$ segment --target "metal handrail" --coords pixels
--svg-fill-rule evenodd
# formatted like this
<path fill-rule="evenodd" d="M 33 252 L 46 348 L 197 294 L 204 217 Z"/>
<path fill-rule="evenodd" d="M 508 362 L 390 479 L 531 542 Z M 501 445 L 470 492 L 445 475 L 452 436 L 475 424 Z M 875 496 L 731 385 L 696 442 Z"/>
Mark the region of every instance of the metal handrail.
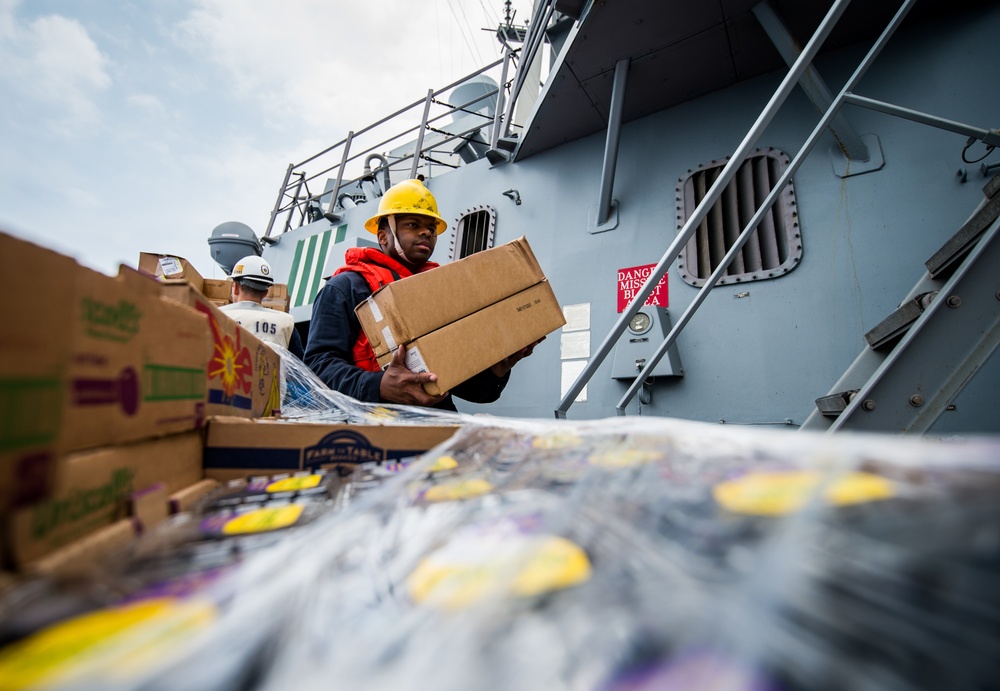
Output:
<path fill-rule="evenodd" d="M 428 94 L 359 130 L 350 132 L 347 137 L 299 162 L 288 166 L 268 222 L 264 237 L 271 238 L 279 215 L 289 214 L 283 229 L 278 235 L 288 230 L 294 209 L 312 200 L 323 197 L 333 192 L 329 213 L 333 212 L 338 190 L 344 186 L 344 171 L 346 165 L 395 141 L 400 140 L 408 134 L 419 130 L 421 138 L 428 124 L 455 113 L 473 104 L 497 96 L 499 109 L 503 83 L 498 88 L 477 96 L 466 103 L 455 106 L 436 100 L 438 96 L 503 64 L 505 78 L 510 56 L 508 47 L 503 58 L 494 61 L 479 69 L 436 90 L 429 90 Z M 423 107 L 424 112 L 419 124 L 404 129 L 378 143 L 364 146 L 362 150 L 351 152 L 351 147 L 359 138 L 412 111 L 418 106 Z M 335 187 L 315 197 L 300 198 L 295 192 L 301 185 L 322 177 L 331 177 L 336 172 Z M 303 175 L 303 167 L 343 148 L 339 161 L 317 172 L 292 182 L 292 175 Z M 447 107 L 444 112 L 430 116 L 429 107 L 432 100 L 438 105 Z M 414 152 L 395 162 L 417 159 L 424 152 L 421 145 Z M 484 116 L 486 126 L 491 118 Z M 440 145 L 441 141 L 435 141 L 435 146 Z"/>
<path fill-rule="evenodd" d="M 811 64 L 823 43 L 845 10 L 851 0 L 836 0 L 741 143 L 716 180 L 659 261 L 636 295 L 626 308 L 577 378 L 564 395 L 555 411 L 555 418 L 565 418 L 569 408 L 611 351 L 612 347 L 666 272 L 667 268 L 678 256 L 696 229 L 706 217 L 749 154 L 760 136 L 797 84 L 802 75 Z"/>

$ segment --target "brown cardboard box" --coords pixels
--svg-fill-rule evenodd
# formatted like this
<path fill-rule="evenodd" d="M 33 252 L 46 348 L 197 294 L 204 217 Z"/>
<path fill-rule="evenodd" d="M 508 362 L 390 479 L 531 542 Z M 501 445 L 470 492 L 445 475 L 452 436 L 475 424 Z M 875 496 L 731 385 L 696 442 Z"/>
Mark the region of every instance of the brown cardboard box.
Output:
<path fill-rule="evenodd" d="M 216 306 L 232 303 L 230 299 L 232 283 L 232 279 L 204 279 L 202 293 Z M 287 284 L 274 284 L 269 289 L 267 295 L 262 302 L 263 306 L 280 311 L 288 312 L 289 305 Z"/>
<path fill-rule="evenodd" d="M 68 576 L 77 575 L 93 578 L 92 567 L 111 552 L 124 547 L 134 540 L 136 536 L 134 522 L 130 519 L 121 519 L 76 541 L 70 543 L 24 566 L 23 570 L 28 577 L 43 576 Z"/>
<path fill-rule="evenodd" d="M 355 310 L 377 356 L 393 351 L 398 347 L 543 281 L 545 277 L 526 239 L 522 237 L 509 243 L 477 253 L 458 261 L 392 283 L 380 289 Z"/>
<path fill-rule="evenodd" d="M 270 416 L 280 412 L 280 358 L 276 352 L 228 317 L 206 297 L 189 285 L 180 283 L 164 283 L 159 287 L 164 297 L 195 309 L 207 318 L 209 324 L 210 342 L 203 354 L 203 363 L 207 362 L 208 389 L 206 411 L 207 415 L 235 415 L 247 417 Z"/>
<path fill-rule="evenodd" d="M 79 540 L 125 517 L 128 499 L 136 492 L 162 484 L 169 493 L 197 482 L 202 476 L 202 436 L 199 430 L 152 440 L 68 454 L 58 459 L 51 498 L 14 511 L 3 518 L 5 557 L 8 564 L 21 566 Z"/>
<path fill-rule="evenodd" d="M 217 480 L 209 479 L 205 479 L 181 489 L 167 497 L 167 511 L 172 515 L 190 510 L 200 499 L 217 489 L 221 485 Z"/>
<path fill-rule="evenodd" d="M 565 318 L 548 282 L 544 281 L 527 289 L 423 336 L 417 338 L 406 346 L 406 365 L 413 372 L 432 372 L 438 377 L 436 382 L 423 384 L 423 388 L 431 395 L 439 395 L 564 325 Z M 394 353 L 390 352 L 379 357 L 379 363 L 384 369 L 392 359 Z"/>
<path fill-rule="evenodd" d="M 399 459 L 417 455 L 449 439 L 457 430 L 457 426 L 409 425 L 387 426 L 365 426 L 319 423 L 293 423 L 272 419 L 250 420 L 226 417 L 214 417 L 209 419 L 204 455 L 204 472 L 206 477 L 224 482 L 242 477 L 323 468 L 336 468 L 341 475 L 348 475 L 358 463 Z"/>
<path fill-rule="evenodd" d="M 6 327 L 0 330 L 0 512 L 13 505 L 40 500 L 49 491 L 63 404 L 65 367 L 70 358 L 71 341 L 59 332 L 73 322 L 74 304 L 66 284 L 72 280 L 77 265 L 72 259 L 0 232 L 0 273 L 7 278 L 12 286 L 31 287 L 17 291 L 17 299 L 5 300 L 5 312 L 9 320 Z"/>
<path fill-rule="evenodd" d="M 139 271 L 164 282 L 177 281 L 191 283 L 199 292 L 203 291 L 204 278 L 186 259 L 173 255 L 142 252 L 139 259 L 138 267 Z"/>
<path fill-rule="evenodd" d="M 13 319 L 0 333 L 0 510 L 43 499 L 51 488 L 53 463 L 58 455 L 71 451 L 185 431 L 199 426 L 203 420 L 206 395 L 205 351 L 212 343 L 202 315 L 160 297 L 157 283 L 124 266 L 116 278 L 80 266 L 70 258 L 0 233 L 0 268 L 14 285 L 31 286 L 6 306 Z"/>
<path fill-rule="evenodd" d="M 72 355 L 66 366 L 66 394 L 59 437 L 60 452 L 83 449 L 184 431 L 200 426 L 205 416 L 206 388 L 205 353 L 213 344 L 202 314 L 159 297 L 160 285 L 124 265 L 115 279 L 82 267 L 76 267 L 75 318 L 67 325 L 50 325 L 53 332 L 71 337 Z"/>
<path fill-rule="evenodd" d="M 262 302 L 263 306 L 287 313 L 289 310 L 289 298 L 288 289 L 286 284 L 275 284 L 270 287 L 267 295 Z"/>
<path fill-rule="evenodd" d="M 232 279 L 203 279 L 203 287 L 201 291 L 207 298 L 214 300 L 223 300 L 228 304 L 230 300 L 232 284 Z"/>

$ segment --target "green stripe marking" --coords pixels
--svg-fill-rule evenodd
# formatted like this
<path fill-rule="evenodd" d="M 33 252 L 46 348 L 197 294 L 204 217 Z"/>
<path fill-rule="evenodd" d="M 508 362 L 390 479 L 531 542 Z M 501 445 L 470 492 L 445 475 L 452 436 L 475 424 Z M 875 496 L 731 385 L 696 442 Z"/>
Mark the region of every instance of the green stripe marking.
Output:
<path fill-rule="evenodd" d="M 325 267 L 327 254 L 329 250 L 331 234 L 330 229 L 323 234 L 322 242 L 316 266 L 315 266 L 309 292 L 308 302 L 311 304 L 315 299 L 319 286 L 323 271 Z M 346 228 L 346 226 L 341 226 L 341 228 Z"/>
<path fill-rule="evenodd" d="M 297 306 L 296 297 L 297 299 L 296 290 L 299 284 L 298 279 L 298 273 L 302 255 L 302 249 L 306 240 L 300 240 L 297 244 L 290 273 L 289 280 L 288 289 L 291 296 L 293 306 Z"/>

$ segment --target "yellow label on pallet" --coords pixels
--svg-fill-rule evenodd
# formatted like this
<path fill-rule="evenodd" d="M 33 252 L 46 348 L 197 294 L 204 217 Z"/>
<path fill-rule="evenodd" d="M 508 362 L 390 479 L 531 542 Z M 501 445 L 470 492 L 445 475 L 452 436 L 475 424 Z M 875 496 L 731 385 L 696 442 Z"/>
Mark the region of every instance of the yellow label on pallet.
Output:
<path fill-rule="evenodd" d="M 727 509 L 736 513 L 769 516 L 785 515 L 799 510 L 809 502 L 821 488 L 823 500 L 832 505 L 846 505 L 864 503 L 894 497 L 893 484 L 884 478 L 870 473 L 854 472 L 834 477 L 814 471 L 785 471 L 781 472 L 753 472 L 739 478 L 716 485 L 712 491 L 717 502 Z"/>
<path fill-rule="evenodd" d="M 525 538 L 511 538 L 498 542 L 487 538 L 480 540 L 472 537 L 454 542 L 423 560 L 407 580 L 408 591 L 415 602 L 457 608 L 468 606 L 487 597 L 509 595 L 526 597 L 575 586 L 588 580 L 591 574 L 591 566 L 585 551 L 569 540 L 553 535 Z"/>
<path fill-rule="evenodd" d="M 205 601 L 158 598 L 88 613 L 54 625 L 0 650 L 0 689 L 17 690 L 90 679 L 126 679 L 147 669 L 163 658 L 168 649 L 190 639 L 191 634 L 211 624 L 217 615 L 214 605 Z"/>

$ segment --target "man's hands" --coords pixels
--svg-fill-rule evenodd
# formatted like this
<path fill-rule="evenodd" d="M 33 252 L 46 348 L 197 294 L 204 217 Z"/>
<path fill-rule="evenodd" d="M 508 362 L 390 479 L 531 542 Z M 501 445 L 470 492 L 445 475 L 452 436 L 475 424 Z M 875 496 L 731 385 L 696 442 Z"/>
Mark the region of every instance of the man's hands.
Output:
<path fill-rule="evenodd" d="M 411 372 L 405 365 L 405 348 L 401 345 L 396 351 L 390 364 L 383 373 L 379 389 L 380 398 L 384 401 L 408 405 L 432 406 L 443 400 L 448 395 L 433 396 L 426 393 L 422 387 L 422 383 L 437 381 L 437 376 L 430 372 L 418 373 Z"/>
<path fill-rule="evenodd" d="M 445 398 L 447 393 L 437 396 L 428 395 L 421 384 L 437 381 L 437 376 L 431 372 L 417 373 L 411 372 L 405 365 L 405 346 L 398 347 L 389 366 L 385 369 L 380 383 L 379 394 L 383 401 L 408 405 L 433 406 Z M 544 337 L 493 365 L 490 369 L 494 375 L 501 378 L 507 375 L 517 362 L 533 353 L 534 348 L 546 338 Z"/>
<path fill-rule="evenodd" d="M 514 366 L 518 362 L 522 359 L 531 355 L 535 347 L 545 339 L 544 335 L 542 338 L 532 343 L 497 363 L 492 366 L 491 370 L 496 377 L 504 377 Z"/>

